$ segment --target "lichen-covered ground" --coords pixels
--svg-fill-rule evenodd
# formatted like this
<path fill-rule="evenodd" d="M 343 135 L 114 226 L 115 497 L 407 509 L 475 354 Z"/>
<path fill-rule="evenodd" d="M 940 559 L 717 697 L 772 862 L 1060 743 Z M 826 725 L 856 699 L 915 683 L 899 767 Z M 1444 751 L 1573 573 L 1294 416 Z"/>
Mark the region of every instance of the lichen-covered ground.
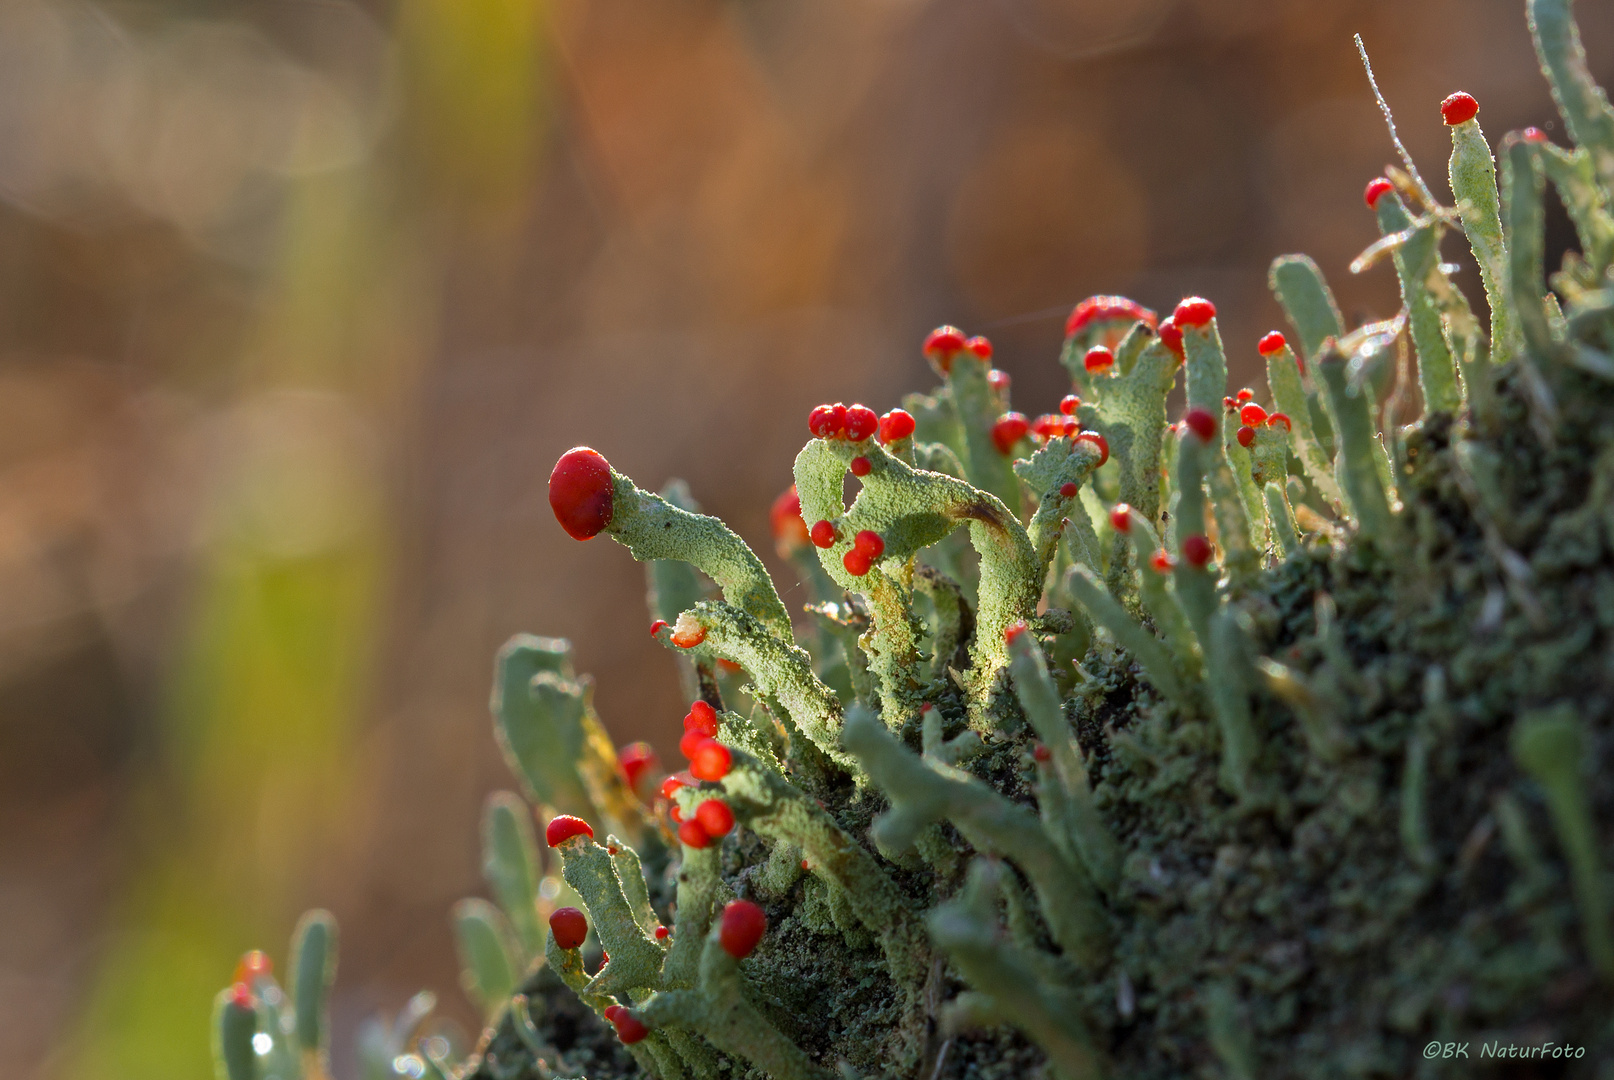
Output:
<path fill-rule="evenodd" d="M 1087 1018 L 1119 1077 L 1614 1076 L 1614 999 L 1590 965 L 1558 838 L 1539 790 L 1512 761 L 1509 731 L 1522 713 L 1568 703 L 1585 729 L 1596 821 L 1614 826 L 1614 783 L 1606 779 L 1614 663 L 1614 392 L 1576 373 L 1563 374 L 1547 447 L 1506 370 L 1501 374 L 1501 426 L 1459 454 L 1452 449 L 1450 417 L 1436 416 L 1406 438 L 1400 535 L 1383 550 L 1318 540 L 1239 599 L 1261 653 L 1304 675 L 1304 697 L 1258 694 L 1263 795 L 1242 808 L 1217 785 L 1218 733 L 1208 720 L 1185 720 L 1153 698 L 1122 654 L 1100 642 L 1081 663 L 1088 678 L 1068 705 L 1104 816 L 1127 852 L 1123 885 L 1111 906 L 1116 944 L 1108 971 L 1084 981 Z M 725 846 L 725 874 L 735 891 L 765 905 L 771 930 L 747 971 L 778 1026 L 817 1059 L 881 1076 L 897 1011 L 894 988 L 866 934 L 841 935 L 804 886 L 770 894 L 753 878 L 766 850 L 742 829 Z M 1011 1030 L 945 1031 L 940 1009 L 961 987 L 939 962 L 929 990 L 938 1019 L 919 1078 L 1006 1078 L 1038 1075 L 1041 1053 Z M 606 1080 L 637 1075 L 612 1033 L 540 971 L 538 1028 L 561 1054 L 552 1075 Z M 1015 799 L 1031 802 L 1029 739 L 1007 738 L 967 766 Z M 855 801 L 849 789 L 826 801 L 845 827 L 860 837 L 881 807 L 875 792 Z M 1494 1060 L 1486 1045 L 1584 1047 L 1575 1059 Z M 889 867 L 918 904 L 950 887 L 926 869 Z M 506 1026 L 489 1049 L 504 1070 L 532 1057 Z M 1428 1057 L 1429 1043 L 1466 1045 L 1466 1057 Z"/>

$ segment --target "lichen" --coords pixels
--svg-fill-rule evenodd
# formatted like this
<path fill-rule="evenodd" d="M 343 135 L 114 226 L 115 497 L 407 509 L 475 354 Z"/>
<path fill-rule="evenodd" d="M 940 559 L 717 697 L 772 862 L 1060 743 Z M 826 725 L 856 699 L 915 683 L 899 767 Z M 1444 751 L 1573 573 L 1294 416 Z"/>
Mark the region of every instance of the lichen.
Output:
<path fill-rule="evenodd" d="M 1502 139 L 1499 171 L 1467 96 L 1448 98 L 1453 208 L 1436 204 L 1409 161 L 1367 192 L 1383 237 L 1358 264 L 1389 251 L 1406 308 L 1400 317 L 1348 331 L 1319 268 L 1301 255 L 1277 259 L 1270 280 L 1296 335 L 1262 338 L 1274 408 L 1228 394 L 1226 357 L 1210 301 L 1189 297 L 1166 321 L 1116 296 L 1077 306 L 1062 353 L 1075 394 L 1035 423 L 1013 413 L 986 341 L 944 326 L 924 346 L 945 382 L 882 418 L 862 406 L 819 406 L 773 521 L 781 553 L 806 572 L 814 600 L 794 628 L 759 558 L 678 488 L 653 496 L 584 447 L 557 464 L 550 500 L 573 536 L 611 535 L 649 565 L 653 635 L 677 656 L 696 699 L 681 744 L 692 765 L 656 789 L 641 750 L 620 773 L 563 642 L 521 637 L 500 655 L 493 712 L 510 763 L 542 814 L 586 817 L 551 821 L 548 876 L 516 795 L 494 795 L 484 831 L 492 903 L 468 901 L 455 917 L 468 986 L 490 1019 L 476 1047 L 457 1047 L 422 1029 L 423 1007 L 364 1044 L 369 1076 L 519 1078 L 920 1077 L 1428 1077 L 1475 1066 L 1486 1044 L 1570 1047 L 1569 1073 L 1590 1076 L 1614 1051 L 1609 829 L 1614 810 L 1607 686 L 1614 680 L 1614 217 L 1614 113 L 1590 79 L 1565 0 L 1530 0 L 1530 26 L 1576 148 L 1553 148 L 1534 130 Z M 225 1080 L 325 1076 L 324 1000 L 334 968 L 334 923 L 316 914 L 298 931 L 291 997 L 254 965 L 219 1000 L 215 1042 Z M 1389 422 L 1372 374 L 1396 347 L 1416 354 L 1423 412 L 1410 426 Z M 1465 237 L 1482 270 L 1489 334 L 1448 279 L 1439 248 L 1447 233 Z M 1582 238 L 1546 291 L 1542 202 L 1551 185 Z M 1169 425 L 1163 402 L 1185 369 L 1189 412 Z"/>

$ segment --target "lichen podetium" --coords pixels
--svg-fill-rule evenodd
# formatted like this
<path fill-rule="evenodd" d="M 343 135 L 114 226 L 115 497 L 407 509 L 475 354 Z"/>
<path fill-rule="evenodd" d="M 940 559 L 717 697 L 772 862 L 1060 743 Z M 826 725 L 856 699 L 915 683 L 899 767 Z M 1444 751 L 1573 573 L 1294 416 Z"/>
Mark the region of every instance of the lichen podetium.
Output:
<path fill-rule="evenodd" d="M 1576 146 L 1554 147 L 1538 129 L 1504 137 L 1494 158 L 1466 93 L 1441 103 L 1453 142 L 1450 208 L 1396 170 L 1369 183 L 1364 198 L 1383 237 L 1358 264 L 1390 251 L 1405 317 L 1348 331 L 1318 266 L 1301 255 L 1277 259 L 1270 280 L 1293 325 L 1244 345 L 1265 361 L 1271 398 L 1230 388 L 1214 303 L 1190 296 L 1165 319 L 1123 297 L 1094 297 L 1072 312 L 1062 353 L 1072 393 L 1034 420 L 1012 409 L 988 341 L 942 326 L 921 347 L 943 381 L 882 415 L 863 405 L 821 404 L 771 517 L 778 552 L 802 575 L 811 603 L 789 612 L 758 556 L 678 485 L 654 495 L 581 446 L 556 464 L 549 497 L 572 537 L 609 536 L 648 564 L 653 636 L 680 661 L 692 699 L 679 745 L 689 767 L 666 778 L 645 745 L 612 750 L 564 641 L 519 637 L 499 655 L 495 726 L 516 777 L 547 823 L 543 855 L 519 797 L 495 795 L 484 828 L 491 902 L 463 901 L 454 918 L 468 989 L 488 1019 L 475 1046 L 455 1046 L 415 1007 L 362 1043 L 369 1077 L 684 1079 L 1454 1076 L 1452 1059 L 1424 1048 L 1483 1041 L 1576 1048 L 1563 1075 L 1607 1075 L 1614 954 L 1608 872 L 1614 827 L 1608 688 L 1614 680 L 1614 227 L 1614 114 L 1592 81 L 1565 0 L 1530 0 L 1530 27 Z M 335 924 L 316 913 L 298 930 L 289 987 L 254 953 L 219 998 L 215 1037 L 223 1080 L 318 1079 L 326 1074 L 324 1002 L 334 972 Z M 1403 426 L 1367 375 L 1394 347 L 1416 356 L 1422 415 Z M 1452 286 L 1439 249 L 1446 232 L 1464 235 L 1482 272 L 1489 334 Z M 1545 279 L 1542 200 L 1551 185 L 1569 211 L 1582 248 Z M 1178 423 L 1165 410 L 1181 373 L 1189 407 Z"/>

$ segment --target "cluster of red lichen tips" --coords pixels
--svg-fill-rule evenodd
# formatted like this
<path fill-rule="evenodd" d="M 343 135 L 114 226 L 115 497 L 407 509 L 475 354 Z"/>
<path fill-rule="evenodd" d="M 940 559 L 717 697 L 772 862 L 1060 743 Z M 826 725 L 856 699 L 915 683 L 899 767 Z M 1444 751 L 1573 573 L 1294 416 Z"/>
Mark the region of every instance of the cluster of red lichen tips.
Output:
<path fill-rule="evenodd" d="M 930 332 L 924 340 L 923 351 L 926 358 L 944 375 L 949 373 L 955 359 L 961 354 L 967 353 L 983 361 L 989 361 L 993 353 L 993 348 L 989 340 L 981 336 L 967 337 L 963 331 L 950 325 L 944 325 Z"/>
<path fill-rule="evenodd" d="M 1292 422 L 1286 414 L 1279 412 L 1268 414 L 1262 406 L 1253 401 L 1254 391 L 1248 388 L 1239 390 L 1236 397 L 1224 397 L 1224 405 L 1228 411 L 1237 413 L 1241 426 L 1235 437 L 1240 446 L 1248 448 L 1254 443 L 1256 429 L 1262 426 L 1281 427 L 1286 431 L 1292 431 Z"/>
<path fill-rule="evenodd" d="M 838 403 L 820 405 L 811 410 L 808 421 L 809 432 L 817 439 L 842 439 L 853 442 L 861 442 L 875 435 L 879 429 L 880 419 L 874 411 L 860 404 L 848 405 Z"/>
<path fill-rule="evenodd" d="M 885 550 L 885 542 L 878 532 L 871 530 L 862 530 L 854 535 L 852 546 L 842 557 L 843 566 L 849 574 L 860 577 L 866 575 Z M 812 543 L 821 548 L 830 548 L 838 542 L 841 534 L 835 524 L 827 520 L 820 520 L 811 527 L 809 534 Z"/>
<path fill-rule="evenodd" d="M 690 764 L 687 773 L 668 777 L 662 787 L 662 793 L 670 802 L 678 789 L 702 781 L 716 782 L 726 776 L 732 766 L 732 755 L 728 748 L 717 740 L 718 718 L 716 710 L 704 700 L 695 700 L 684 718 L 684 733 L 678 746 Z M 675 824 L 680 841 L 688 847 L 700 849 L 732 831 L 735 821 L 731 808 L 720 799 L 712 798 L 700 802 L 687 819 L 675 802 L 668 810 Z"/>

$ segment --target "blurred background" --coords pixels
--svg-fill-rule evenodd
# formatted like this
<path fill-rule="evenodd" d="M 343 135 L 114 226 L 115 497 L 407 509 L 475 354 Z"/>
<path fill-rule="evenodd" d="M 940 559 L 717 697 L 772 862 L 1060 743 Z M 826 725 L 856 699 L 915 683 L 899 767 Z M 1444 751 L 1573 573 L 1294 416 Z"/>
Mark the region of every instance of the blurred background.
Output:
<path fill-rule="evenodd" d="M 510 785 L 485 713 L 494 651 L 514 631 L 570 636 L 617 742 L 649 737 L 671 756 L 683 709 L 672 660 L 647 637 L 641 569 L 610 541 L 575 544 L 552 521 L 544 486 L 557 454 L 586 441 L 648 487 L 680 475 L 774 565 L 788 603 L 801 602 L 773 555 L 765 517 L 820 400 L 860 400 L 882 410 L 931 380 L 918 353 L 923 332 L 944 320 L 993 337 L 1020 409 L 1045 412 L 1064 389 L 1055 360 L 1068 307 L 1091 292 L 1124 292 L 1165 311 L 1187 292 L 1215 299 L 1238 381 L 1255 379 L 1255 339 L 1280 321 L 1264 281 L 1273 254 L 1308 250 L 1328 272 L 1349 316 L 1389 316 L 1399 305 L 1388 266 L 1352 279 L 1346 264 L 1376 233 L 1360 191 L 1393 154 L 1350 40 L 1362 32 L 1410 149 L 1441 193 L 1449 144 L 1435 106 L 1456 88 L 1475 93 L 1489 134 L 1534 123 L 1557 135 L 1517 0 L 528 0 L 189 0 L 160 3 L 0 0 L 0 1071 L 11 1078 L 208 1078 L 208 1002 L 244 948 L 264 946 L 279 960 L 297 911 L 328 905 L 344 928 L 335 1050 L 342 1073 L 357 1020 L 429 986 L 465 1021 L 445 913 L 453 899 L 480 890 L 475 830 L 484 793 Z M 1614 81 L 1614 7 L 1581 4 L 1582 29 L 1604 83 Z"/>

